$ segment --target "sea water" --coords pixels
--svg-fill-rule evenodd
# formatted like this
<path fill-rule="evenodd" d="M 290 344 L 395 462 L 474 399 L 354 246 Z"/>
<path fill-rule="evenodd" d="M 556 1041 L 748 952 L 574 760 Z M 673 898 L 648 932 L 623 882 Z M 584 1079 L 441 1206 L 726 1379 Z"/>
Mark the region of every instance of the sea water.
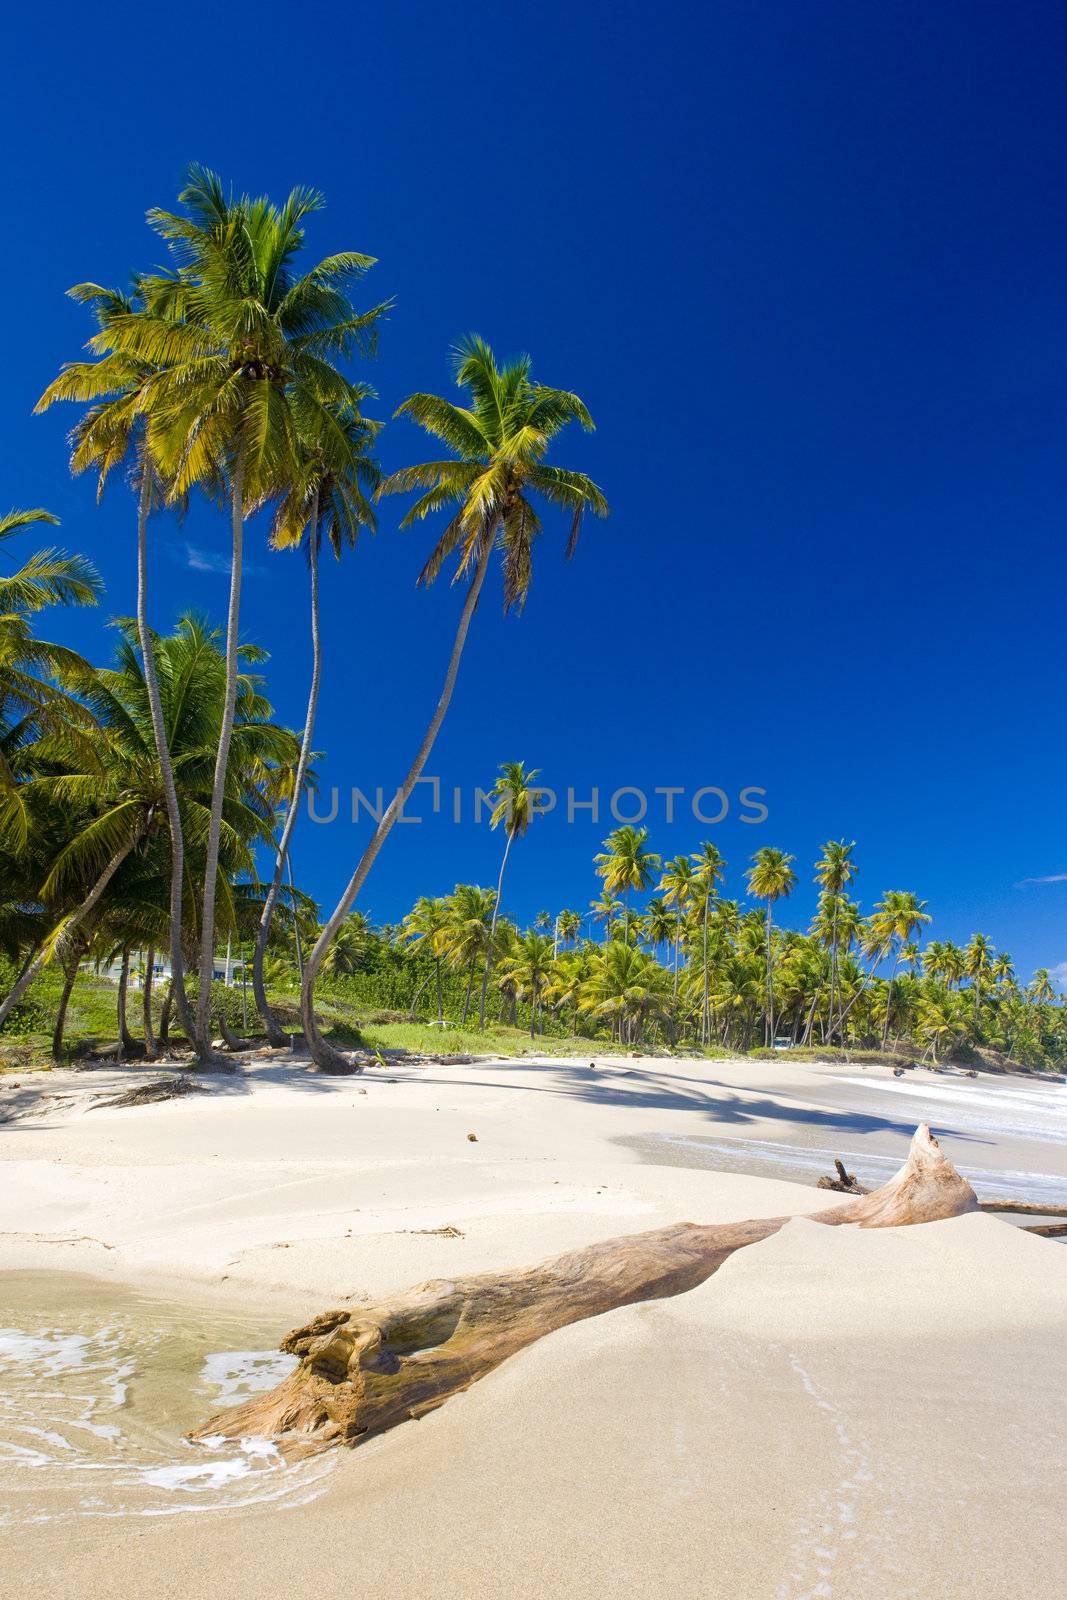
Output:
<path fill-rule="evenodd" d="M 155 1517 L 184 1512 L 221 1512 L 268 1500 L 280 1507 L 304 1503 L 320 1493 L 334 1458 L 325 1455 L 289 1466 L 267 1438 L 217 1438 L 193 1444 L 182 1436 L 216 1411 L 274 1386 L 296 1363 L 276 1349 L 286 1321 L 196 1310 L 74 1275 L 17 1272 L 0 1274 L 0 1525 L 70 1518 Z"/>

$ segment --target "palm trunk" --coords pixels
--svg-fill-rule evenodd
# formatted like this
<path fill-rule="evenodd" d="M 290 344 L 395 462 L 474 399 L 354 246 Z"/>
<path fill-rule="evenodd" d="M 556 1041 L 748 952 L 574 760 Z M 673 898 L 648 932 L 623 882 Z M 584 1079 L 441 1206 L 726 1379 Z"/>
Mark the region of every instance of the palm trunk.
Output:
<path fill-rule="evenodd" d="M 706 1046 L 710 1041 L 709 992 L 708 953 L 708 929 L 710 898 L 710 885 L 705 891 L 705 902 L 703 916 L 703 988 L 701 1038 L 702 1045 Z"/>
<path fill-rule="evenodd" d="M 832 925 L 831 973 L 830 986 L 830 996 L 828 1030 L 828 1039 L 832 1044 L 833 1036 L 835 1001 L 837 984 L 838 948 L 837 934 L 838 914 L 838 896 L 835 892 Z"/>
<path fill-rule="evenodd" d="M 772 947 L 772 902 L 768 900 L 766 923 L 766 955 L 767 977 L 766 1045 L 770 1047 L 773 1043 L 774 1033 L 773 998 Z"/>
<path fill-rule="evenodd" d="M 500 905 L 504 875 L 510 848 L 514 835 L 509 826 L 506 833 L 506 842 L 500 868 L 491 924 L 489 941 L 481 989 L 479 1019 L 479 1030 L 484 1032 L 486 1015 L 487 992 L 495 942 L 495 934 Z"/>
<path fill-rule="evenodd" d="M 155 951 L 151 946 L 146 953 L 142 995 L 143 1017 L 143 1029 L 146 1055 L 147 1059 L 155 1059 L 158 1052 L 154 1035 L 152 1012 L 152 1003 Z"/>
<path fill-rule="evenodd" d="M 89 894 L 61 926 L 62 931 L 45 944 L 34 959 L 24 970 L 9 993 L 0 1004 L 0 1025 L 1 1027 L 47 962 L 51 954 L 60 954 L 80 926 L 99 901 L 112 877 L 140 839 L 139 832 L 116 851 L 103 870 Z"/>
<path fill-rule="evenodd" d="M 238 634 L 242 570 L 244 495 L 242 466 L 239 459 L 234 469 L 231 497 L 232 557 L 227 624 L 224 707 L 215 767 L 206 851 L 199 970 L 199 990 L 195 1029 L 195 1049 L 202 1059 L 209 1060 L 212 1054 L 211 1035 L 211 992 L 213 977 L 215 931 L 215 902 L 223 804 L 227 779 L 229 753 L 235 714 L 238 668 Z"/>
<path fill-rule="evenodd" d="M 470 1003 L 473 986 L 475 963 L 473 957 L 469 967 L 465 994 L 461 1018 L 461 1025 L 465 1026 L 468 1019 Z"/>
<path fill-rule="evenodd" d="M 121 1060 L 134 1053 L 134 1041 L 129 1032 L 126 1011 L 130 958 L 130 950 L 127 945 L 122 952 L 117 998 L 117 1017 L 119 1037 L 118 1056 Z"/>
<path fill-rule="evenodd" d="M 451 700 L 465 643 L 487 571 L 496 529 L 495 525 L 485 532 L 476 570 L 459 621 L 439 701 L 412 765 L 398 793 L 390 803 L 362 855 L 354 873 L 309 957 L 303 980 L 301 996 L 304 1032 L 313 1060 L 321 1071 L 348 1073 L 354 1070 L 352 1063 L 327 1043 L 318 1031 L 314 1017 L 314 988 L 323 959 L 338 930 L 353 904 L 379 852 L 421 773 L 432 749 Z"/>
<path fill-rule="evenodd" d="M 293 930 L 296 960 L 298 969 L 298 976 L 301 982 L 303 978 L 303 957 L 294 879 L 291 858 L 291 852 L 286 850 L 286 865 L 290 891 L 291 911 L 293 922 Z"/>
<path fill-rule="evenodd" d="M 677 1005 L 679 982 L 679 965 L 681 930 L 681 907 L 679 903 L 676 913 L 676 925 L 674 947 L 673 1001 L 676 1009 Z"/>
<path fill-rule="evenodd" d="M 192 1015 L 185 989 L 182 938 L 184 859 L 183 831 L 157 677 L 154 643 L 147 621 L 147 523 L 151 505 L 151 472 L 146 462 L 142 467 L 138 512 L 138 571 L 136 620 L 156 751 L 159 763 L 168 820 L 171 860 L 169 917 L 169 940 L 172 977 L 180 1017 L 187 1034 L 192 1035 Z"/>
<path fill-rule="evenodd" d="M 443 999 L 442 988 L 441 957 L 436 954 L 435 959 L 436 993 L 437 1003 L 437 1020 L 440 1025 L 443 1021 Z"/>
<path fill-rule="evenodd" d="M 896 973 L 899 963 L 899 953 L 898 951 L 887 985 L 887 992 L 881 1044 L 884 1050 L 888 1040 L 892 994 L 892 984 L 895 979 Z"/>
<path fill-rule="evenodd" d="M 61 1058 L 66 1019 L 69 1002 L 79 968 L 83 946 L 81 941 L 77 941 L 70 952 L 66 966 L 64 983 L 61 993 L 52 1036 L 52 1058 L 58 1062 Z"/>
<path fill-rule="evenodd" d="M 290 841 L 299 809 L 310 753 L 321 675 L 321 645 L 319 619 L 318 549 L 318 496 L 316 492 L 311 518 L 309 548 L 311 596 L 312 675 L 304 727 L 292 794 L 278 847 L 273 877 L 263 906 L 257 931 L 253 963 L 253 989 L 256 1008 L 263 1022 L 270 1045 L 283 1045 L 286 1038 L 268 1006 L 263 977 L 263 966 L 274 912 Z"/>
<path fill-rule="evenodd" d="M 169 1033 L 174 994 L 173 981 L 168 986 L 161 1013 L 158 1042 L 162 1046 L 169 1046 Z"/>

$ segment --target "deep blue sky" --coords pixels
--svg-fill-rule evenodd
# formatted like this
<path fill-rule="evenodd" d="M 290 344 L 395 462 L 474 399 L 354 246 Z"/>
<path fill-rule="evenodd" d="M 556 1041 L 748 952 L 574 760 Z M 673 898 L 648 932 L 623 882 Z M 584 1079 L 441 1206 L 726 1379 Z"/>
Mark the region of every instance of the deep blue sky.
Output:
<path fill-rule="evenodd" d="M 67 408 L 31 418 L 40 388 L 87 336 L 85 315 L 62 294 L 78 278 L 114 281 L 163 259 L 143 212 L 173 201 L 188 160 L 210 163 L 242 190 L 318 185 L 330 204 L 310 230 L 314 253 L 352 247 L 379 257 L 365 296 L 398 300 L 371 373 L 383 417 L 413 388 L 449 389 L 449 344 L 473 328 L 504 354 L 529 349 L 542 380 L 578 390 L 597 418 L 596 435 L 563 435 L 553 459 L 594 473 L 614 507 L 565 566 L 562 530 L 548 518 L 526 616 L 502 620 L 497 591 L 483 602 L 433 769 L 468 790 L 505 759 L 524 757 L 561 790 L 663 784 L 767 789 L 768 823 L 709 830 L 731 863 L 726 892 L 740 894 L 747 855 L 766 842 L 794 852 L 802 882 L 791 912 L 805 921 L 813 904 L 810 863 L 827 836 L 856 838 L 864 905 L 897 886 L 927 898 L 938 936 L 963 939 L 978 926 L 1015 955 L 1022 975 L 1067 961 L 1067 883 L 1019 883 L 1067 872 L 1064 832 L 1064 524 L 1067 513 L 1067 20 L 1057 5 L 835 0 L 826 3 L 443 5 L 203 7 L 110 6 L 106 30 L 77 7 L 23 11 L 9 55 L 5 100 L 9 284 L 3 393 L 4 502 L 57 510 L 65 543 L 92 556 L 108 583 L 102 613 L 52 624 L 100 660 L 109 648 L 105 621 L 134 605 L 133 505 L 118 483 L 97 511 L 91 483 L 66 476 Z M 459 594 L 412 587 L 432 530 L 398 534 L 399 503 L 385 502 L 378 536 L 325 578 L 326 677 L 318 735 L 324 784 L 396 784 L 436 695 Z M 397 917 L 418 893 L 495 877 L 498 838 L 442 819 L 395 833 L 369 882 L 365 904 L 381 919 Z M 285 718 L 301 718 L 308 664 L 302 558 L 272 554 L 252 525 L 242 631 L 271 649 L 270 692 Z M 203 508 L 154 528 L 152 619 L 165 628 L 185 605 L 224 615 L 225 523 Z M 506 900 L 513 915 L 588 903 L 597 888 L 589 860 L 609 827 L 555 818 L 542 820 L 515 854 Z M 332 906 L 360 837 L 343 821 L 297 833 L 297 876 Z M 663 853 L 692 849 L 708 831 L 689 817 L 666 827 L 658 800 L 647 820 Z M 424 438 L 401 420 L 382 439 L 387 466 L 420 458 Z"/>

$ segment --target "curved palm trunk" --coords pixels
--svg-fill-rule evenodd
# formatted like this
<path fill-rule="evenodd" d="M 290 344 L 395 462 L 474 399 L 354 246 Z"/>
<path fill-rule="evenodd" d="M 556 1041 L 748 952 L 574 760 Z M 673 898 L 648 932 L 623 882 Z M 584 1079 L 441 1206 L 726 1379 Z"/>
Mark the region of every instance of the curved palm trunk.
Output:
<path fill-rule="evenodd" d="M 59 1001 L 52 1037 L 52 1057 L 57 1062 L 61 1059 L 67 1012 L 70 999 L 79 968 L 84 946 L 79 939 L 73 946 L 66 965 L 64 982 Z"/>
<path fill-rule="evenodd" d="M 171 855 L 170 903 L 169 908 L 170 925 L 169 936 L 172 981 L 182 1023 L 188 1035 L 193 1033 L 192 1015 L 185 989 L 182 941 L 184 838 L 156 669 L 154 644 L 147 620 L 147 523 L 151 505 L 151 474 L 147 466 L 143 466 L 138 507 L 136 621 L 157 756 L 159 763 L 168 820 Z"/>
<path fill-rule="evenodd" d="M 49 959 L 50 954 L 61 952 L 77 930 L 98 903 L 112 877 L 139 841 L 141 836 L 139 831 L 113 855 L 98 878 L 89 894 L 72 914 L 61 925 L 62 931 L 54 941 L 47 941 L 31 963 L 26 967 L 8 994 L 0 1004 L 0 1027 L 4 1023 Z"/>
<path fill-rule="evenodd" d="M 154 1033 L 152 1013 L 152 1002 L 155 956 L 155 949 L 151 946 L 146 953 L 142 995 L 143 1030 L 146 1054 L 147 1059 L 155 1059 L 158 1053 Z"/>
<path fill-rule="evenodd" d="M 211 990 L 213 978 L 215 927 L 215 903 L 223 803 L 227 776 L 229 753 L 235 714 L 238 667 L 238 636 L 243 550 L 243 471 L 239 460 L 233 476 L 231 504 L 232 549 L 225 664 L 225 699 L 214 775 L 205 864 L 199 971 L 199 991 L 195 1025 L 194 1046 L 198 1055 L 205 1060 L 211 1058 Z"/>
<path fill-rule="evenodd" d="M 481 989 L 479 1016 L 479 1030 L 484 1032 L 486 1017 L 487 993 L 495 943 L 495 934 L 499 912 L 504 875 L 510 849 L 514 835 L 510 827 L 506 833 L 505 848 L 498 877 L 498 881 Z"/>
<path fill-rule="evenodd" d="M 885 1048 L 888 1040 L 892 994 L 892 985 L 895 980 L 900 958 L 898 952 L 887 985 L 887 992 L 881 1043 L 883 1049 Z"/>
<path fill-rule="evenodd" d="M 290 899 L 296 960 L 298 971 L 298 976 L 301 982 L 303 977 L 303 957 L 294 879 L 291 858 L 291 852 L 286 850 L 286 866 L 290 890 Z"/>
<path fill-rule="evenodd" d="M 303 1022 L 306 1040 L 314 1062 L 322 1071 L 348 1073 L 354 1070 L 352 1063 L 323 1039 L 317 1028 L 314 1017 L 314 987 L 323 959 L 338 930 L 353 904 L 378 854 L 424 767 L 450 704 L 465 643 L 487 571 L 495 533 L 495 527 L 486 531 L 475 574 L 461 613 L 441 694 L 414 761 L 397 794 L 391 802 L 366 847 L 353 875 L 308 959 L 301 991 Z"/>
<path fill-rule="evenodd" d="M 291 837 L 298 813 L 309 759 L 321 677 L 321 645 L 319 619 L 318 547 L 318 498 L 316 494 L 310 527 L 309 555 L 311 578 L 311 600 L 310 611 L 312 646 L 312 674 L 302 739 L 291 798 L 279 843 L 273 877 L 263 906 L 257 931 L 253 962 L 253 989 L 255 1004 L 271 1045 L 285 1045 L 287 1036 L 282 1032 L 267 1003 L 263 974 L 263 967 L 271 926 Z"/>

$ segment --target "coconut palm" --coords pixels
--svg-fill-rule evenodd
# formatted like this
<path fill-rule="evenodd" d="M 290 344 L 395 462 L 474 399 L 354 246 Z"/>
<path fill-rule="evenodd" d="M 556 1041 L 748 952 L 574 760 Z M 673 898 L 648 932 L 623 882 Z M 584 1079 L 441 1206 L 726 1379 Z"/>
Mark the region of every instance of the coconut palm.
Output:
<path fill-rule="evenodd" d="M 925 909 L 926 902 L 920 902 L 911 891 L 888 891 L 881 902 L 876 906 L 870 920 L 871 947 L 879 953 L 879 960 L 894 952 L 892 971 L 886 982 L 886 998 L 881 1041 L 884 1049 L 888 1036 L 893 986 L 903 949 L 932 919 Z"/>
<path fill-rule="evenodd" d="M 496 935 L 493 912 L 495 900 L 493 891 L 474 885 L 458 884 L 446 901 L 448 921 L 445 939 L 449 965 L 466 972 L 467 978 L 461 1022 L 467 1024 L 475 974 L 478 963 L 487 963 L 490 959 L 493 939 Z"/>
<path fill-rule="evenodd" d="M 614 924 L 623 908 L 623 901 L 605 888 L 599 899 L 590 902 L 590 911 L 593 917 L 604 924 L 604 935 L 606 943 L 611 941 L 614 936 Z"/>
<path fill-rule="evenodd" d="M 513 986 L 520 998 L 524 998 L 530 1006 L 530 1035 L 535 1036 L 547 985 L 553 968 L 552 941 L 548 936 L 530 929 L 518 941 L 510 953 L 503 958 L 500 969 L 501 980 Z"/>
<path fill-rule="evenodd" d="M 604 849 L 594 857 L 594 864 L 598 875 L 603 879 L 605 890 L 610 893 L 623 895 L 625 911 L 625 940 L 630 940 L 630 893 L 635 889 L 641 892 L 649 888 L 655 872 L 660 867 L 660 857 L 645 848 L 648 838 L 648 829 L 624 825 L 615 829 L 604 842 Z"/>
<path fill-rule="evenodd" d="M 443 899 L 421 896 L 413 908 L 405 917 L 402 924 L 404 938 L 411 944 L 428 950 L 434 961 L 438 1023 L 443 1022 L 442 962 L 448 951 L 448 938 L 450 922 L 448 906 Z"/>
<path fill-rule="evenodd" d="M 828 902 L 831 915 L 831 935 L 830 946 L 831 958 L 828 1038 L 832 1039 L 836 999 L 838 958 L 837 919 L 840 898 L 855 875 L 857 868 L 851 857 L 856 841 L 830 840 L 825 844 L 815 870 L 815 880 Z"/>
<path fill-rule="evenodd" d="M 710 1041 L 710 995 L 708 961 L 708 941 L 711 907 L 725 872 L 725 863 L 717 847 L 711 841 L 704 841 L 692 858 L 694 866 L 693 886 L 688 898 L 700 911 L 702 942 L 702 1028 L 701 1043 L 707 1045 Z"/>
<path fill-rule="evenodd" d="M 165 732 L 147 609 L 148 570 L 147 531 L 150 513 L 163 492 L 146 444 L 143 405 L 149 381 L 158 370 L 135 354 L 107 347 L 108 327 L 114 318 L 128 320 L 147 313 L 141 283 L 136 280 L 131 295 L 92 283 L 76 284 L 68 293 L 75 300 L 90 307 L 106 351 L 96 359 L 67 363 L 39 400 L 34 411 L 42 412 L 58 401 L 92 402 L 71 433 L 71 470 L 76 475 L 90 468 L 97 472 L 97 501 L 101 499 L 113 469 L 128 464 L 137 502 L 137 582 L 136 621 L 158 759 L 163 780 L 171 852 L 169 945 L 173 992 L 187 1035 L 193 1030 L 184 981 L 182 926 L 184 846 L 176 787 Z"/>
<path fill-rule="evenodd" d="M 540 774 L 538 769 L 527 770 L 522 761 L 502 763 L 499 776 L 488 794 L 493 803 L 490 815 L 490 825 L 494 830 L 503 823 L 505 830 L 505 842 L 493 908 L 488 957 L 484 965 L 479 1010 L 479 1030 L 485 1029 L 487 992 L 505 871 L 511 846 L 515 839 L 524 835 L 538 810 L 536 780 Z M 551 918 L 545 913 L 547 923 L 551 927 Z"/>
<path fill-rule="evenodd" d="M 773 983 L 772 930 L 773 906 L 779 899 L 789 897 L 795 885 L 796 875 L 791 865 L 794 857 L 772 847 L 764 847 L 752 857 L 753 864 L 747 871 L 746 876 L 751 894 L 767 902 L 766 917 L 766 1008 L 765 1043 L 770 1047 L 774 1042 L 774 1006 Z"/>
<path fill-rule="evenodd" d="M 95 911 L 130 902 L 120 872 L 128 879 L 138 859 L 157 849 L 165 807 L 147 688 L 129 624 L 124 626 L 114 669 L 98 669 L 80 680 L 80 693 L 104 736 L 93 741 L 81 766 L 71 764 L 69 746 L 48 737 L 36 742 L 36 765 L 18 786 L 35 830 L 48 841 L 48 867 L 36 893 L 51 915 L 50 931 L 0 1007 L 0 1025 L 46 963 L 67 953 L 79 929 L 95 922 Z M 183 813 L 183 833 L 199 852 L 207 838 L 211 777 L 224 706 L 225 664 L 215 635 L 187 616 L 174 636 L 153 641 L 165 721 Z M 253 871 L 253 845 L 268 834 L 271 816 L 258 787 L 268 764 L 290 765 L 296 758 L 295 736 L 270 721 L 271 708 L 260 693 L 260 679 L 244 670 L 240 675 L 220 837 L 226 872 Z M 0 799 L 0 849 L 12 824 L 13 801 Z M 262 650 L 241 646 L 242 666 L 263 661 Z M 228 879 L 225 884 L 225 915 L 232 918 L 232 897 Z M 161 862 L 157 861 L 154 879 L 162 884 Z"/>
<path fill-rule="evenodd" d="M 354 1065 L 322 1039 L 314 1025 L 313 1006 L 315 978 L 333 934 L 352 904 L 422 772 L 450 703 L 466 639 L 495 545 L 502 551 L 505 609 L 524 605 L 532 574 L 532 546 L 541 525 L 530 497 L 536 493 L 571 516 L 568 553 L 573 551 L 584 514 L 607 515 L 608 505 L 600 489 L 586 475 L 544 463 L 551 440 L 572 420 L 591 430 L 593 424 L 585 405 L 576 395 L 532 382 L 529 357 L 499 367 L 491 350 L 481 339 L 472 336 L 456 351 L 456 380 L 468 393 L 470 404 L 461 407 L 433 394 L 414 394 L 398 409 L 447 444 L 456 455 L 404 469 L 387 479 L 379 493 L 422 491 L 402 522 L 404 527 L 447 506 L 456 508 L 420 574 L 420 583 L 432 583 L 450 556 L 457 556 L 456 579 L 470 578 L 438 703 L 408 772 L 374 832 L 306 965 L 302 995 L 305 1031 L 315 1063 L 321 1070 L 349 1072 Z"/>
<path fill-rule="evenodd" d="M 966 972 L 972 983 L 974 999 L 974 1022 L 977 1027 L 982 993 L 990 973 L 995 956 L 995 952 L 991 942 L 984 934 L 976 933 L 972 937 L 964 953 Z"/>
<path fill-rule="evenodd" d="M 267 1003 L 263 969 L 274 912 L 307 775 L 320 686 L 322 662 L 319 610 L 319 556 L 323 537 L 327 538 L 337 561 L 345 549 L 354 548 L 361 530 L 375 531 L 374 510 L 364 491 L 373 491 L 381 480 L 380 468 L 369 452 L 380 429 L 362 416 L 357 403 L 371 392 L 362 386 L 340 405 L 324 404 L 307 385 L 296 388 L 291 401 L 298 429 L 298 466 L 275 508 L 271 542 L 277 549 L 305 544 L 310 576 L 310 624 L 312 664 L 308 701 L 293 787 L 275 857 L 274 869 L 258 924 L 253 960 L 253 990 L 256 1006 L 272 1045 L 283 1044 L 285 1038 Z"/>
<path fill-rule="evenodd" d="M 676 1001 L 678 993 L 680 953 L 682 939 L 682 920 L 693 893 L 696 876 L 696 870 L 689 856 L 679 855 L 666 863 L 658 886 L 667 906 L 675 908 L 675 929 L 673 938 L 674 956 L 674 973 L 673 994 Z"/>
<path fill-rule="evenodd" d="M 249 511 L 285 490 L 298 468 L 298 432 L 290 400 L 295 387 L 315 394 L 324 403 L 345 404 L 353 396 L 333 362 L 369 342 L 384 305 L 357 315 L 348 297 L 348 286 L 372 265 L 372 258 L 352 252 L 329 256 L 299 277 L 292 270 L 304 240 L 303 221 L 324 203 L 316 192 L 297 188 L 280 208 L 265 199 L 227 196 L 217 175 L 193 165 L 179 198 L 183 212 L 149 211 L 149 221 L 171 250 L 174 273 L 139 280 L 143 309 L 112 315 L 90 346 L 100 354 L 114 352 L 152 367 L 138 403 L 146 418 L 146 447 L 176 500 L 198 485 L 229 504 L 232 548 L 226 648 L 226 697 L 217 753 L 205 857 L 196 1042 L 202 1055 L 210 1052 L 210 986 L 215 936 L 215 907 L 222 814 L 236 694 L 244 522 Z"/>
<path fill-rule="evenodd" d="M 555 932 L 556 940 L 561 940 L 573 945 L 577 942 L 581 932 L 582 917 L 580 913 L 571 909 L 564 909 L 559 912 L 555 924 Z"/>

